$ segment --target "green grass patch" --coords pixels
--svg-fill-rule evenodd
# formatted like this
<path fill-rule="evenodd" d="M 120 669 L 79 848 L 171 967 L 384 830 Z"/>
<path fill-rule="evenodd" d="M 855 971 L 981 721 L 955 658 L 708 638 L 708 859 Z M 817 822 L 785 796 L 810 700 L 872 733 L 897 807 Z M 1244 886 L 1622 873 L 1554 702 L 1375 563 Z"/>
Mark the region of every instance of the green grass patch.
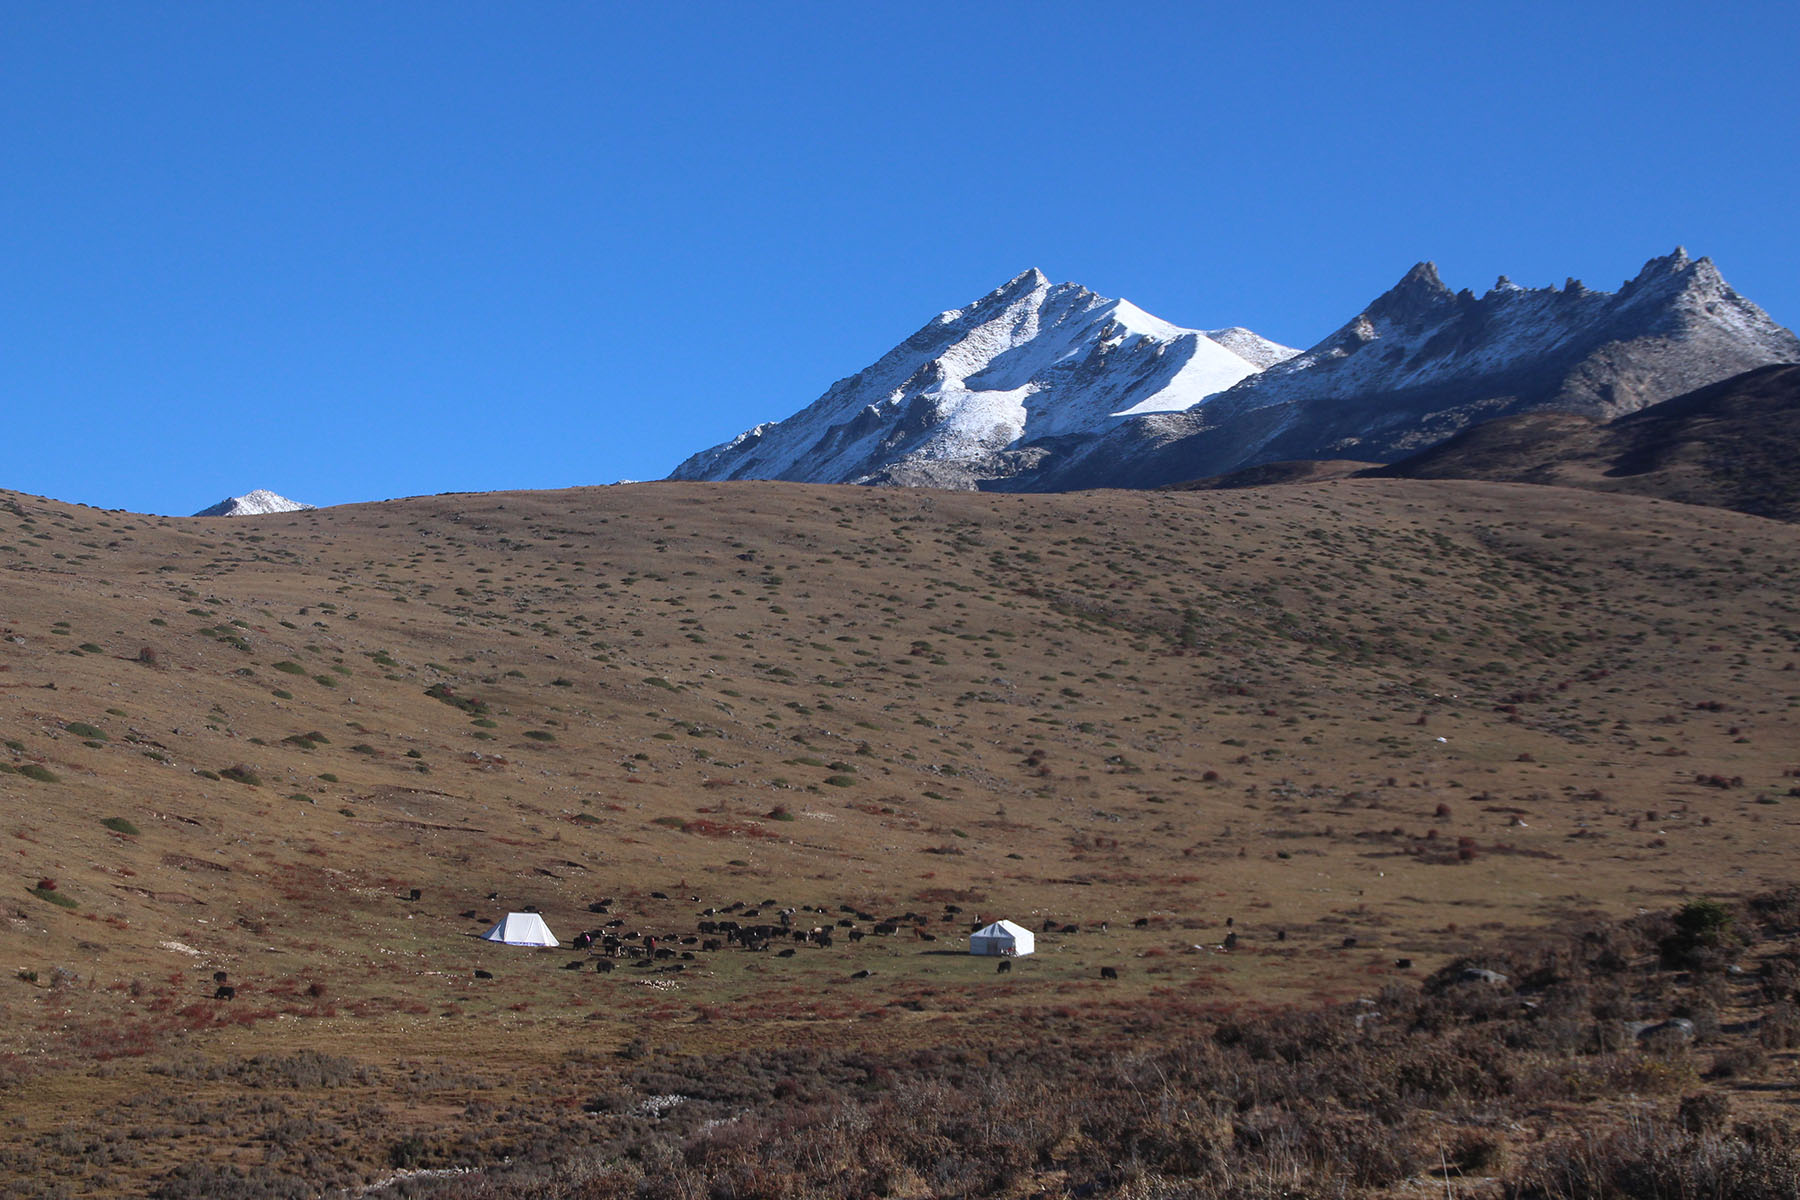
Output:
<path fill-rule="evenodd" d="M 63 727 L 66 731 L 78 737 L 100 741 L 108 741 L 108 735 L 100 729 L 90 724 L 83 722 L 69 722 Z"/>
<path fill-rule="evenodd" d="M 122 817 L 109 817 L 102 821 L 103 826 L 115 832 L 130 836 L 141 836 L 141 830 L 127 819 Z"/>
<path fill-rule="evenodd" d="M 43 765 L 33 763 L 17 768 L 17 773 L 38 782 L 49 783 L 55 783 L 60 781 L 58 776 Z"/>
<path fill-rule="evenodd" d="M 289 674 L 302 676 L 308 673 L 303 666 L 289 660 L 284 660 L 273 664 L 271 669 Z"/>
<path fill-rule="evenodd" d="M 78 902 L 67 896 L 57 891 L 38 886 L 29 889 L 30 893 L 39 898 L 61 907 L 72 910 L 79 907 Z"/>

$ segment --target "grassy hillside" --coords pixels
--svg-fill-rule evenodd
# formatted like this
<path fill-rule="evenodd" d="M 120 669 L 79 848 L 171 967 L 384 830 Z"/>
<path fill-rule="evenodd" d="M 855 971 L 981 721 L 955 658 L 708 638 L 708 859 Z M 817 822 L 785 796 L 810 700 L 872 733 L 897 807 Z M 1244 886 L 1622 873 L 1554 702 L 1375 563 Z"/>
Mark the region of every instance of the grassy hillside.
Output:
<path fill-rule="evenodd" d="M 300 1087 L 339 1132 L 292 1132 L 284 1171 L 349 1185 L 399 1167 L 460 1162 L 441 1141 L 479 1095 L 513 1104 L 576 1057 L 600 1076 L 650 1055 L 852 1043 L 890 1053 L 987 1041 L 989 1018 L 1063 1007 L 1074 1038 L 1135 1010 L 1226 1013 L 1291 1001 L 1309 1008 L 1418 983 L 1485 932 L 1749 895 L 1790 881 L 1796 838 L 1799 536 L 1776 522 L 1643 499 L 1503 484 L 1338 480 L 1266 490 L 1019 497 L 778 485 L 667 485 L 435 497 L 256 518 L 167 520 L 0 493 L 0 801 L 14 852 L 1 1109 L 20 1132 L 14 1174 L 129 1195 L 197 1162 L 243 1175 L 271 1125 L 242 1108 L 246 1089 Z M 585 927 L 656 936 L 678 954 L 598 973 L 586 953 L 507 950 L 473 937 L 506 911 L 530 905 L 565 939 Z M 127 1128 L 173 1076 L 195 1112 L 107 1158 L 53 1140 L 77 1113 Z M 696 922 L 727 908 L 836 932 L 832 946 L 703 950 Z M 964 954 L 969 927 L 1001 916 L 1041 929 L 1038 954 L 1004 975 Z"/>

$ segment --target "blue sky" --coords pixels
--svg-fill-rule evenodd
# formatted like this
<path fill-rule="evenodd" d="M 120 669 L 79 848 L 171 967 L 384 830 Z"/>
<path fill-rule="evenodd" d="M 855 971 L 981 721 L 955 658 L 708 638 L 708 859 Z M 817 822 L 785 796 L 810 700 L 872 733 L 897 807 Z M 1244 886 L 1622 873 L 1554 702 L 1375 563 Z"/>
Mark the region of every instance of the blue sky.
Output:
<path fill-rule="evenodd" d="M 1608 290 L 1678 243 L 1714 258 L 1729 281 L 1786 325 L 1800 324 L 1799 87 L 1792 65 L 1800 14 L 1791 4 L 1374 4 L 927 4 L 61 3 L 0 1 L 0 407 L 9 437 L 0 486 L 105 507 L 180 514 L 258 486 L 321 505 L 443 491 L 557 487 L 662 476 L 687 454 L 800 408 L 947 308 L 961 306 L 1031 265 L 1192 327 L 1240 324 L 1295 346 L 1317 341 L 1426 257 L 1453 287 L 1486 288 L 1500 272 L 1535 287 L 1574 277 Z"/>

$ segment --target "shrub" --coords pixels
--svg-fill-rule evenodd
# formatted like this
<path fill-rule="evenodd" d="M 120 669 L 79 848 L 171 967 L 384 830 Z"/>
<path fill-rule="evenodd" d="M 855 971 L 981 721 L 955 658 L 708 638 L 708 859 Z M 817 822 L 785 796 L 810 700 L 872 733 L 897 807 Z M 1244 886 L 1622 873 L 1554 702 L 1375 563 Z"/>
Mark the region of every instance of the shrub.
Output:
<path fill-rule="evenodd" d="M 1675 931 L 1661 940 L 1660 949 L 1664 963 L 1671 967 L 1692 969 L 1709 965 L 1733 940 L 1735 918 L 1730 908 L 1709 898 L 1687 902 L 1674 916 Z"/>
<path fill-rule="evenodd" d="M 130 821 L 121 817 L 109 817 L 102 821 L 103 826 L 118 833 L 130 836 L 140 836 L 141 831 Z"/>
<path fill-rule="evenodd" d="M 292 675 L 303 675 L 307 673 L 305 668 L 299 664 L 288 660 L 272 664 L 272 669 Z"/>
<path fill-rule="evenodd" d="M 261 786 L 262 780 L 252 769 L 244 765 L 240 764 L 223 770 L 219 773 L 220 777 L 251 786 Z"/>
<path fill-rule="evenodd" d="M 437 683 L 426 689 L 424 694 L 441 702 L 457 708 L 473 716 L 485 716 L 489 710 L 488 705 L 484 702 L 474 698 L 459 696 L 446 683 Z"/>
<path fill-rule="evenodd" d="M 54 890 L 55 886 L 54 881 L 41 881 L 38 886 L 29 889 L 31 894 L 58 906 L 72 910 L 79 907 L 78 903 L 59 891 Z M 42 886 L 49 883 L 49 887 Z"/>
<path fill-rule="evenodd" d="M 49 783 L 59 782 L 59 778 L 56 774 L 40 764 L 33 763 L 17 768 L 19 774 L 38 782 Z"/>
<path fill-rule="evenodd" d="M 544 742 L 553 742 L 556 740 L 555 736 L 547 731 L 539 730 L 530 730 L 525 732 L 524 736 L 533 740 Z"/>
<path fill-rule="evenodd" d="M 90 724 L 83 722 L 69 722 L 63 726 L 67 732 L 81 738 L 102 741 L 108 740 L 108 736 L 100 729 Z"/>

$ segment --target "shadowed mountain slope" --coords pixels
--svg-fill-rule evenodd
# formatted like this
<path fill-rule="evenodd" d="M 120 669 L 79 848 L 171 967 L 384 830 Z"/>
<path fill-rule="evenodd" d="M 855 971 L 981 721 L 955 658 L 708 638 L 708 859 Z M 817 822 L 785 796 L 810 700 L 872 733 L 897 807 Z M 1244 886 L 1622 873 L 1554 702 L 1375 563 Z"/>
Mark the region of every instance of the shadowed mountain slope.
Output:
<path fill-rule="evenodd" d="M 1604 423 L 1583 415 L 1541 412 L 1510 417 L 1477 426 L 1419 454 L 1367 473 L 1371 477 L 1427 479 L 1477 479 L 1559 485 L 1634 494 L 1724 508 L 1786 521 L 1800 520 L 1800 365 L 1776 365 L 1755 370 Z"/>

